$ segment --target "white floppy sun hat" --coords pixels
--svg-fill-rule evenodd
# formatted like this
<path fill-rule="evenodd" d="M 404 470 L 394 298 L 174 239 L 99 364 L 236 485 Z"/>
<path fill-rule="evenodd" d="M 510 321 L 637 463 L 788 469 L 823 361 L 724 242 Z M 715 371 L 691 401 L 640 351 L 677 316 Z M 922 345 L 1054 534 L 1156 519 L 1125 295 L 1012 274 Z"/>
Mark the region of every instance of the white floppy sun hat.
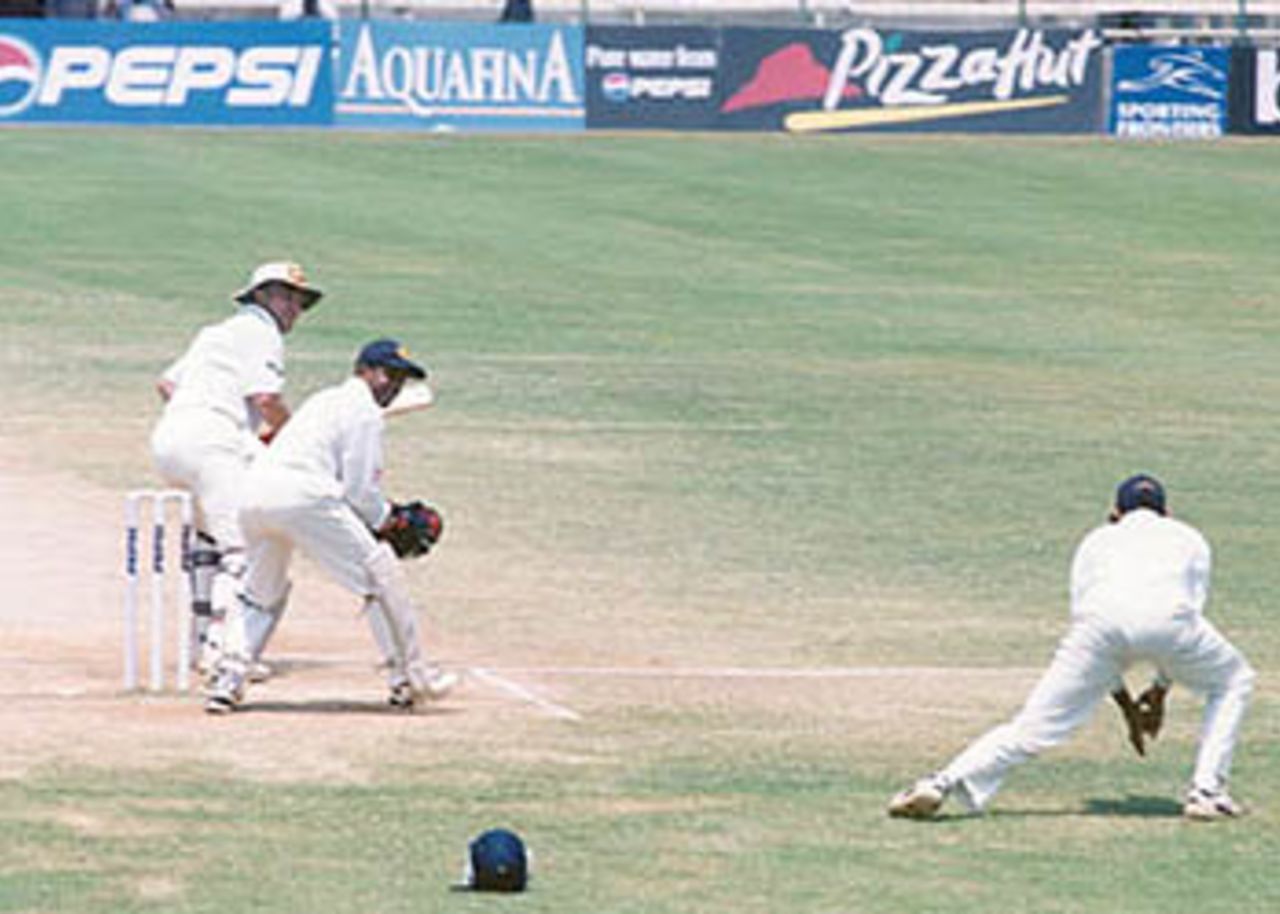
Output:
<path fill-rule="evenodd" d="M 233 296 L 234 300 L 241 303 L 252 303 L 254 293 L 264 285 L 274 282 L 280 283 L 303 293 L 305 300 L 302 306 L 304 310 L 314 305 L 323 295 L 322 290 L 308 283 L 302 267 L 295 262 L 280 261 L 264 263 L 255 269 L 247 285 Z"/>

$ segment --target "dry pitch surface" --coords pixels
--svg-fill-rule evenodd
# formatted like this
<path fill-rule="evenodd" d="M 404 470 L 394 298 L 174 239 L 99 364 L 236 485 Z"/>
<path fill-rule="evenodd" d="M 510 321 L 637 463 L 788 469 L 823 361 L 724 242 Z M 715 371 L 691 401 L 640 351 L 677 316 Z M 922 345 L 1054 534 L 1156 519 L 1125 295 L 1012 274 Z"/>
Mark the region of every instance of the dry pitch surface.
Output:
<path fill-rule="evenodd" d="M 388 712 L 370 640 L 352 598 L 305 560 L 297 563 L 294 601 L 270 653 L 280 675 L 251 692 L 247 711 L 227 719 L 204 716 L 197 693 L 125 694 L 121 687 L 122 595 L 122 495 L 37 465 L 7 442 L 0 449 L 0 561 L 7 597 L 0 609 L 5 655 L 0 661 L 0 777 L 19 778 L 51 766 L 134 769 L 214 765 L 230 776 L 283 781 L 366 782 L 385 765 L 479 747 L 523 761 L 564 760 L 563 729 L 617 733 L 628 711 L 658 709 L 740 719 L 742 736 L 769 726 L 799 739 L 848 746 L 850 759 L 911 775 L 900 759 L 918 760 L 943 754 L 1014 708 L 1039 668 L 847 667 L 674 665 L 601 647 L 600 632 L 584 632 L 581 648 L 563 656 L 539 656 L 526 645 L 505 646 L 501 637 L 472 644 L 434 625 L 434 643 L 444 663 L 464 670 L 466 681 L 455 696 L 424 713 L 404 715 Z M 425 606 L 477 599 L 519 601 L 528 612 L 556 613 L 556 591 L 532 577 L 486 575 L 492 557 L 443 548 L 431 558 L 435 568 L 414 567 L 414 582 Z M 1124 752 L 1118 730 L 1104 714 L 1103 733 L 1084 737 L 1068 754 L 1108 757 Z M 719 730 L 714 736 L 731 748 L 735 735 Z M 167 675 L 172 676 L 172 646 L 166 641 Z M 607 756 L 612 751 L 605 736 L 597 749 Z"/>

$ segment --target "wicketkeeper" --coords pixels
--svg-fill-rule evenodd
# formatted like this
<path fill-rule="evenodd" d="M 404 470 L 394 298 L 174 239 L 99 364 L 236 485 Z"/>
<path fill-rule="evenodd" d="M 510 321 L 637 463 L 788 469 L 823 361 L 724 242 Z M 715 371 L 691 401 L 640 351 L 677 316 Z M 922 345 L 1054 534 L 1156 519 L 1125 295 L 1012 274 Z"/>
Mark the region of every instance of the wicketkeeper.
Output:
<path fill-rule="evenodd" d="M 417 501 L 404 506 L 390 503 L 379 488 L 383 464 L 384 407 L 390 405 L 408 379 L 426 379 L 427 373 L 395 340 L 381 339 L 362 347 L 351 379 L 316 393 L 304 403 L 247 474 L 239 517 L 248 546 L 248 563 L 237 621 L 221 660 L 205 706 L 209 713 L 227 713 L 243 702 L 248 666 L 258 659 L 285 610 L 290 588 L 288 570 L 294 548 L 299 547 L 325 568 L 337 582 L 363 599 L 363 610 L 386 669 L 391 706 L 407 708 L 446 696 L 458 678 L 427 661 L 420 645 L 417 608 L 397 559 L 425 555 L 442 533 L 441 515 Z"/>
<path fill-rule="evenodd" d="M 301 314 L 321 300 L 321 290 L 309 284 L 301 268 L 293 262 L 265 263 L 254 271 L 248 284 L 233 296 L 239 307 L 233 316 L 201 329 L 182 356 L 165 370 L 155 386 L 166 406 L 149 439 L 155 467 L 168 485 L 191 491 L 196 509 L 197 540 L 190 564 L 195 654 L 202 669 L 216 661 L 222 623 L 235 604 L 238 585 L 245 566 L 244 543 L 237 517 L 239 494 L 249 465 L 262 446 L 259 436 L 270 437 L 289 419 L 289 409 L 282 396 L 285 382 L 284 340 Z"/>

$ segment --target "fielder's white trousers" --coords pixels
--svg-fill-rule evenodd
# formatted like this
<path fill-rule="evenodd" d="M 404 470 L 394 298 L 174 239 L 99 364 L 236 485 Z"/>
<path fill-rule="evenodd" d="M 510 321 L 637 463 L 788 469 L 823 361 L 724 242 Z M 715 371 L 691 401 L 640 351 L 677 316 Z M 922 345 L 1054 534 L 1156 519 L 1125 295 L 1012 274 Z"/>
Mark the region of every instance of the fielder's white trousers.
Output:
<path fill-rule="evenodd" d="M 299 546 L 341 585 L 360 597 L 371 596 L 379 590 L 368 565 L 381 544 L 346 501 L 327 493 L 325 483 L 289 470 L 259 467 L 247 478 L 240 518 L 249 546 L 249 566 L 245 580 L 245 596 L 261 606 L 272 606 L 285 597 L 288 589 L 288 571 L 294 548 Z"/>
<path fill-rule="evenodd" d="M 364 612 L 393 688 L 404 683 L 421 690 L 430 676 L 420 643 L 417 610 L 389 546 L 378 541 L 349 503 L 329 493 L 332 482 L 286 469 L 258 466 L 250 475 L 239 517 L 248 542 L 248 564 L 243 591 L 248 602 L 278 617 L 283 613 L 289 589 L 288 570 L 294 547 L 300 547 L 340 584 L 364 600 Z M 274 626 L 274 620 L 259 619 L 257 642 L 237 620 L 232 652 L 252 658 L 261 651 Z"/>
<path fill-rule="evenodd" d="M 150 441 L 152 457 L 156 469 L 166 484 L 192 492 L 195 503 L 197 528 L 212 537 L 221 551 L 243 549 L 244 543 L 237 516 L 246 473 L 253 459 L 253 452 L 247 445 L 247 436 L 229 420 L 213 414 L 193 410 L 164 414 L 153 430 Z"/>
<path fill-rule="evenodd" d="M 972 810 L 982 809 L 998 791 L 1009 770 L 1064 741 L 1087 721 L 1099 702 L 1107 698 L 1126 669 L 1137 662 L 1150 662 L 1178 683 L 1204 696 L 1206 701 L 1192 785 L 1209 791 L 1224 788 L 1230 771 L 1233 751 L 1256 675 L 1243 656 L 1209 621 L 1196 614 L 1152 623 L 1121 623 L 1093 616 L 1076 620 L 1058 647 L 1052 663 L 1014 719 L 985 733 L 945 767 L 940 775 L 955 785 L 959 799 Z"/>

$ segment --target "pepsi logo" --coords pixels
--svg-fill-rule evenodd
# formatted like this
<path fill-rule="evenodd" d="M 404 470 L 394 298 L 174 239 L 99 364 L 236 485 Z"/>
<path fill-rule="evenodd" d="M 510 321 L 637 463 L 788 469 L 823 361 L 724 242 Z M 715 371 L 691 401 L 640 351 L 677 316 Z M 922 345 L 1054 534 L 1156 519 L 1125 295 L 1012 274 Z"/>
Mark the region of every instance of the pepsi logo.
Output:
<path fill-rule="evenodd" d="M 0 35 L 0 118 L 15 114 L 24 110 L 32 103 L 39 87 L 41 74 L 41 62 L 39 56 L 27 43 L 9 35 Z"/>
<path fill-rule="evenodd" d="M 624 72 L 608 72 L 601 78 L 601 87 L 602 93 L 607 100 L 613 102 L 627 102 L 631 96 L 631 80 L 630 75 Z"/>

